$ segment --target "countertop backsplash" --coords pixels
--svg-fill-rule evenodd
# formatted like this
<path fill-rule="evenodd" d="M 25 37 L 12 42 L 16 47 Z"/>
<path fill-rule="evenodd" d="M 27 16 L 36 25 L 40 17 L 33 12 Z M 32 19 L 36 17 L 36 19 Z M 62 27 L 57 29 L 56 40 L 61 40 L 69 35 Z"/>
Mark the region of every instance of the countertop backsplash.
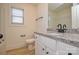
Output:
<path fill-rule="evenodd" d="M 75 34 L 79 34 L 79 29 L 67 29 L 65 33 L 70 33 Z M 52 33 L 54 32 L 57 33 L 55 32 L 60 33 L 55 29 L 47 29 L 47 32 Z"/>

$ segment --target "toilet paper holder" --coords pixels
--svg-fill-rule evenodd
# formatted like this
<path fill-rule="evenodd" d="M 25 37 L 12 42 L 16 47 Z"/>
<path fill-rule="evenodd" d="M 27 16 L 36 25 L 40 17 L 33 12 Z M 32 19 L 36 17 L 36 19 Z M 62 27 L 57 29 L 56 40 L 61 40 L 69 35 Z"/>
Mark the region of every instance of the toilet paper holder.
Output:
<path fill-rule="evenodd" d="M 20 37 L 27 37 L 25 36 L 27 35 L 24 34 L 20 35 Z"/>

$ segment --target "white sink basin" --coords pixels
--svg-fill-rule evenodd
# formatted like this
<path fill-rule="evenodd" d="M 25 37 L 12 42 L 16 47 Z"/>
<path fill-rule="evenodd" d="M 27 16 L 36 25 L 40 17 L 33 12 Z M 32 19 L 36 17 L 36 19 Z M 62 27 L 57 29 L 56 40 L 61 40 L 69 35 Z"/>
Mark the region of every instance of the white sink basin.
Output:
<path fill-rule="evenodd" d="M 63 34 L 57 33 L 50 33 L 47 35 L 51 35 L 58 36 L 59 34 L 59 36 Z"/>
<path fill-rule="evenodd" d="M 75 41 L 79 42 L 79 35 L 78 34 L 74 34 L 64 33 L 48 33 L 48 35 L 55 36 L 59 38 L 63 38 L 67 40 Z"/>

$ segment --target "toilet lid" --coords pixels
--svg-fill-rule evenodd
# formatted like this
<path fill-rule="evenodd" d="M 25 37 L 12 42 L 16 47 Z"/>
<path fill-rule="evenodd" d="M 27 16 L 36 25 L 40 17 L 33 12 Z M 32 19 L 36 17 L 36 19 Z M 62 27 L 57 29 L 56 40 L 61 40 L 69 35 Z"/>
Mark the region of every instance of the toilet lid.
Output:
<path fill-rule="evenodd" d="M 26 39 L 27 44 L 28 43 L 31 43 L 35 41 L 35 39 Z"/>

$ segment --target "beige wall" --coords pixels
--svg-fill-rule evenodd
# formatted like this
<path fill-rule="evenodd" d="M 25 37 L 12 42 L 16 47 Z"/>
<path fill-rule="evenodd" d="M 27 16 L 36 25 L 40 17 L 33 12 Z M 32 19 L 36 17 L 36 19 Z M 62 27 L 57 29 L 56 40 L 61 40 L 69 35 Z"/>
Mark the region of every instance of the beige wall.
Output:
<path fill-rule="evenodd" d="M 37 17 L 40 18 L 38 17 L 43 17 L 43 18 L 38 20 L 37 22 L 37 26 L 38 30 L 37 28 L 38 32 L 46 33 L 47 32 L 48 24 L 48 4 L 46 3 L 40 3 L 39 5 L 38 3 L 37 10 L 37 14 L 38 12 Z"/>
<path fill-rule="evenodd" d="M 71 13 L 71 9 L 72 8 L 68 7 L 61 10 L 62 11 L 57 12 L 57 22 L 63 25 L 64 24 L 68 25 L 67 26 L 67 29 L 70 29 L 72 25 Z"/>
<path fill-rule="evenodd" d="M 25 41 L 27 38 L 31 38 L 31 37 L 36 30 L 36 20 L 35 22 L 36 16 L 36 6 L 34 6 L 31 4 L 3 4 L 3 8 L 5 8 L 5 12 L 4 10 L 5 14 L 5 19 L 6 33 L 6 44 L 7 42 L 6 47 L 7 51 L 8 50 L 16 48 L 23 47 L 25 45 Z M 13 7 L 24 9 L 24 25 L 15 25 L 11 24 L 11 12 L 10 14 L 11 10 L 10 12 L 12 6 Z M 25 37 L 20 37 L 20 35 L 22 35 L 24 34 L 27 36 Z"/>
<path fill-rule="evenodd" d="M 50 29 L 54 29 L 56 26 L 55 27 L 56 21 L 55 22 L 56 17 L 56 13 L 51 11 L 51 10 L 48 11 L 50 19 L 49 22 L 48 28 Z"/>

